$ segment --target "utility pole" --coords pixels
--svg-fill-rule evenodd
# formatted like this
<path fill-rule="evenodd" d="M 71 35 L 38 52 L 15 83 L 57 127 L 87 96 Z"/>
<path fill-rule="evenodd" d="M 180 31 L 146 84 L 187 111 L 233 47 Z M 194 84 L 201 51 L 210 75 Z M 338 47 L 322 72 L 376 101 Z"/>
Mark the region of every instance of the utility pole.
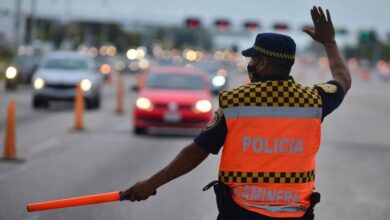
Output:
<path fill-rule="evenodd" d="M 31 21 L 31 28 L 29 38 L 29 42 L 26 43 L 28 44 L 33 44 L 35 39 L 36 25 L 36 6 L 37 0 L 31 0 L 31 13 L 30 17 Z"/>
<path fill-rule="evenodd" d="M 20 42 L 19 41 L 20 37 L 19 34 L 20 30 L 21 16 L 21 0 L 15 0 L 15 4 L 14 19 L 14 43 L 14 50 L 16 51 L 18 48 Z"/>

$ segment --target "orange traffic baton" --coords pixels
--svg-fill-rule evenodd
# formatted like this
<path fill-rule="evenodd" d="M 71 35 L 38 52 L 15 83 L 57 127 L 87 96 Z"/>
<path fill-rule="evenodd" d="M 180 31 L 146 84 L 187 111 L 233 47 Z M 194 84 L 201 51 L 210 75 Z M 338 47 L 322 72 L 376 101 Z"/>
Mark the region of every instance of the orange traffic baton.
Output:
<path fill-rule="evenodd" d="M 111 202 L 115 202 L 120 200 L 120 193 L 122 192 L 116 191 L 115 192 L 111 192 L 98 194 L 93 194 L 84 196 L 67 198 L 63 199 L 47 201 L 36 203 L 32 203 L 27 205 L 27 211 L 30 212 L 41 211 L 55 209 L 65 208 L 70 207 L 87 205 L 94 204 Z"/>

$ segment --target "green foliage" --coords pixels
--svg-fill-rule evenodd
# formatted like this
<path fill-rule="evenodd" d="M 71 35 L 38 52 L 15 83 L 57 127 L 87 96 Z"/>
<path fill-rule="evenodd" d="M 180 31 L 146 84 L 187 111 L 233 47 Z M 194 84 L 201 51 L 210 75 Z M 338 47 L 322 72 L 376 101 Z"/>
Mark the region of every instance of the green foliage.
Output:
<path fill-rule="evenodd" d="M 13 54 L 11 50 L 2 46 L 0 46 L 0 79 L 3 79 L 4 77 L 4 73 L 5 69 L 4 69 L 10 62 L 14 54 Z"/>
<path fill-rule="evenodd" d="M 9 63 L 12 58 L 14 55 L 10 49 L 2 46 L 0 46 L 0 63 Z"/>
<path fill-rule="evenodd" d="M 353 58 L 364 59 L 372 61 L 372 63 L 376 63 L 379 59 L 390 60 L 390 44 L 388 43 L 383 43 L 378 42 L 374 43 L 362 43 L 355 47 L 346 47 L 345 50 L 345 55 L 347 59 L 349 58 Z"/>
<path fill-rule="evenodd" d="M 128 47 L 136 47 L 140 45 L 141 41 L 141 35 L 139 33 L 135 32 L 131 32 L 126 34 L 126 43 Z"/>

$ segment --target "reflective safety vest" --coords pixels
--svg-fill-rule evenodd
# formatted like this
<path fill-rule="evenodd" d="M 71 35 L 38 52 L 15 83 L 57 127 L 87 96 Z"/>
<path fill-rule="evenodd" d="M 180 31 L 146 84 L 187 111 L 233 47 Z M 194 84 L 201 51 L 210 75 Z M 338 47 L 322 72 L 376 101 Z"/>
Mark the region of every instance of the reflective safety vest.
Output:
<path fill-rule="evenodd" d="M 315 156 L 320 146 L 322 107 L 322 98 L 314 88 L 301 86 L 291 79 L 284 81 L 270 81 L 251 83 L 230 91 L 220 92 L 219 103 L 225 115 L 228 131 L 222 153 L 219 171 L 219 179 L 230 187 L 235 203 L 248 210 L 272 217 L 302 217 L 310 204 L 310 196 L 314 188 L 315 170 Z"/>

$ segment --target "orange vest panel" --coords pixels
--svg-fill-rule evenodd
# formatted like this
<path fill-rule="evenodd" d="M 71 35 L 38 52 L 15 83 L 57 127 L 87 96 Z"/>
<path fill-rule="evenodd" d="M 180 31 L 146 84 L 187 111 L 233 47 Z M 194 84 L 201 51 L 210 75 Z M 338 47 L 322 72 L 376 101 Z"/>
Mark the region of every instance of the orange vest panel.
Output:
<path fill-rule="evenodd" d="M 264 83 L 252 83 L 231 91 L 220 93 L 220 106 L 224 112 L 228 129 L 227 135 L 223 149 L 219 171 L 219 179 L 228 185 L 231 189 L 234 201 L 239 205 L 248 210 L 272 217 L 298 217 L 303 216 L 306 210 L 310 205 L 310 196 L 314 188 L 315 170 L 315 156 L 319 148 L 321 131 L 322 100 L 315 90 L 301 86 L 290 80 L 287 81 L 268 81 Z"/>

